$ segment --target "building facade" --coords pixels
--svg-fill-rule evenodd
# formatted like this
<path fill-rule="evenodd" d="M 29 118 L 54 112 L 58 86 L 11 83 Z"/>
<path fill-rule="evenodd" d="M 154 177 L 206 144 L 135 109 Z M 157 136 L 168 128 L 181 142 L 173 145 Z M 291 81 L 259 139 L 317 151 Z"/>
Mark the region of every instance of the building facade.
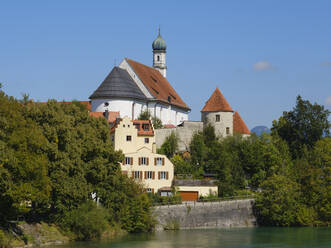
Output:
<path fill-rule="evenodd" d="M 132 120 L 127 116 L 122 119 L 117 119 L 117 120 L 111 129 L 111 137 L 114 143 L 115 150 L 122 150 L 125 156 L 121 166 L 122 173 L 137 180 L 138 182 L 142 183 L 147 192 L 155 193 L 162 189 L 171 187 L 174 176 L 174 167 L 170 160 L 164 155 L 156 153 L 156 148 L 154 130 L 151 121 Z"/>

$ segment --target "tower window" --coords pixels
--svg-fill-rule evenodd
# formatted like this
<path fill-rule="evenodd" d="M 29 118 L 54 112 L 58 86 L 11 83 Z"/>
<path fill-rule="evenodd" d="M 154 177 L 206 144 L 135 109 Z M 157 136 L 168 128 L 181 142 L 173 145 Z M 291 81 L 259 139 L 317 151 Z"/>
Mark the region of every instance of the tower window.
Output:
<path fill-rule="evenodd" d="M 226 127 L 226 134 L 229 135 L 230 133 L 230 128 L 228 127 Z"/>
<path fill-rule="evenodd" d="M 161 56 L 157 55 L 157 61 L 160 61 L 160 57 Z"/>
<path fill-rule="evenodd" d="M 216 122 L 220 122 L 220 115 L 216 115 Z"/>
<path fill-rule="evenodd" d="M 109 104 L 110 103 L 106 102 L 104 104 L 105 107 L 109 106 Z"/>

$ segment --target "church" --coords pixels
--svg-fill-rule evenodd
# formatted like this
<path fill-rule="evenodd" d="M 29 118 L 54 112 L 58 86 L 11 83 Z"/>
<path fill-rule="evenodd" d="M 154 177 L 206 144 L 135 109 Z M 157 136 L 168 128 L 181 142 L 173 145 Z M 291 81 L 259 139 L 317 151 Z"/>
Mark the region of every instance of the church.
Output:
<path fill-rule="evenodd" d="M 91 103 L 91 112 L 119 112 L 120 118 L 127 116 L 133 120 L 138 118 L 141 112 L 148 110 L 152 116 L 159 118 L 164 125 L 171 125 L 176 126 L 187 120 L 190 109 L 167 80 L 166 75 L 167 68 L 166 63 L 166 44 L 161 36 L 159 28 L 158 36 L 152 44 L 153 52 L 153 68 L 128 58 L 124 58 L 119 66 L 115 66 L 109 74 L 90 97 Z"/>

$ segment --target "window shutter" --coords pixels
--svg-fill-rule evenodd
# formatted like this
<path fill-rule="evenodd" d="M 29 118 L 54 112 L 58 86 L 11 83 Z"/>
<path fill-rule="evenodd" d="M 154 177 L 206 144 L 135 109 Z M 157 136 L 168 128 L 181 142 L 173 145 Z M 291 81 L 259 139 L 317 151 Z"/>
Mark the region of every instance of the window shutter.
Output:
<path fill-rule="evenodd" d="M 141 180 L 142 178 L 142 172 L 141 170 L 139 174 L 141 175 L 139 175 Z"/>
<path fill-rule="evenodd" d="M 147 179 L 147 171 L 145 171 L 144 174 L 144 179 Z"/>
<path fill-rule="evenodd" d="M 169 173 L 169 172 L 166 172 L 166 178 L 168 181 Z"/>
<path fill-rule="evenodd" d="M 154 165 L 157 165 L 157 158 L 154 158 Z"/>
<path fill-rule="evenodd" d="M 141 158 L 139 156 L 139 163 L 137 164 L 141 165 Z"/>
<path fill-rule="evenodd" d="M 131 159 L 130 164 L 133 165 L 133 157 L 131 157 Z"/>
<path fill-rule="evenodd" d="M 149 158 L 147 158 L 147 165 L 149 165 Z"/>
<path fill-rule="evenodd" d="M 165 160 L 166 159 L 162 158 L 162 163 L 163 167 L 165 164 Z"/>
<path fill-rule="evenodd" d="M 134 171 L 132 171 L 132 178 L 134 178 Z"/>
<path fill-rule="evenodd" d="M 152 193 L 154 193 L 154 188 L 152 188 Z"/>
<path fill-rule="evenodd" d="M 152 174 L 152 178 L 154 181 L 155 177 L 155 172 L 153 172 Z"/>
<path fill-rule="evenodd" d="M 125 165 L 125 157 L 124 160 L 122 162 L 123 165 Z"/>
<path fill-rule="evenodd" d="M 160 179 L 160 172 L 158 172 L 158 179 Z"/>

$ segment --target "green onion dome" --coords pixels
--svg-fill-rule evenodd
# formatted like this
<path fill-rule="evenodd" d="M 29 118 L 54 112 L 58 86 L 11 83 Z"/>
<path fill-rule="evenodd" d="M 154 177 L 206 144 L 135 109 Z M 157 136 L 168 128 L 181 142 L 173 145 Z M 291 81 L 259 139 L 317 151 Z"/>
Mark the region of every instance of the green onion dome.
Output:
<path fill-rule="evenodd" d="M 153 50 L 158 50 L 165 51 L 166 49 L 166 44 L 162 37 L 161 38 L 160 31 L 160 27 L 159 30 L 158 37 L 153 41 L 152 46 Z"/>

